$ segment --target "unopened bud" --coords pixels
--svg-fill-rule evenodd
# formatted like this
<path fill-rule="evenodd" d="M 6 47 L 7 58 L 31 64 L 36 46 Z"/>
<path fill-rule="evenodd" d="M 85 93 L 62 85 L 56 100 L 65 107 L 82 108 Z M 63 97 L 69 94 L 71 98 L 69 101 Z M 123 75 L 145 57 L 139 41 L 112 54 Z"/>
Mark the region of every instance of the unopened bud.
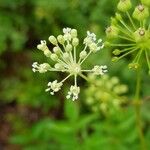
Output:
<path fill-rule="evenodd" d="M 66 51 L 64 54 L 63 52 L 63 58 L 66 60 L 68 60 L 70 56 L 69 55 Z"/>
<path fill-rule="evenodd" d="M 130 0 L 120 0 L 117 6 L 118 10 L 123 11 L 121 12 L 125 12 L 129 10 L 132 6 L 132 5 Z"/>
<path fill-rule="evenodd" d="M 107 28 L 106 31 L 106 35 L 109 39 L 116 38 L 118 34 L 119 31 L 118 28 L 115 27 L 115 26 L 111 26 Z"/>
<path fill-rule="evenodd" d="M 66 47 L 66 51 L 68 52 L 72 51 L 72 45 L 71 44 L 67 44 Z"/>
<path fill-rule="evenodd" d="M 128 65 L 129 69 L 138 69 L 139 68 L 139 64 L 137 63 L 131 63 Z"/>
<path fill-rule="evenodd" d="M 58 42 L 63 45 L 65 42 L 65 40 L 63 36 L 62 35 L 58 35 L 57 38 Z"/>
<path fill-rule="evenodd" d="M 49 50 L 45 50 L 44 53 L 45 56 L 47 57 L 51 57 L 51 52 Z"/>
<path fill-rule="evenodd" d="M 115 16 L 117 20 L 122 20 L 122 16 L 118 13 L 116 13 Z"/>
<path fill-rule="evenodd" d="M 120 55 L 121 51 L 122 50 L 116 49 L 113 51 L 114 56 L 115 55 Z"/>
<path fill-rule="evenodd" d="M 90 51 L 95 52 L 97 51 L 97 44 L 95 43 L 93 43 L 89 45 L 89 47 Z"/>
<path fill-rule="evenodd" d="M 71 32 L 71 37 L 73 38 L 77 37 L 77 30 L 76 29 L 72 29 Z"/>
<path fill-rule="evenodd" d="M 142 21 L 148 17 L 149 16 L 149 12 L 148 7 L 145 6 L 140 4 L 141 5 L 138 5 L 135 9 L 133 13 L 133 17 L 138 20 L 141 21 Z"/>
<path fill-rule="evenodd" d="M 57 45 L 57 39 L 53 36 L 51 36 L 50 35 L 49 40 L 53 45 Z"/>
<path fill-rule="evenodd" d="M 147 40 L 149 39 L 148 32 L 148 31 L 143 28 L 139 28 L 138 30 L 133 33 L 135 34 L 133 34 L 136 42 L 148 41 Z"/>
<path fill-rule="evenodd" d="M 61 53 L 61 49 L 57 46 L 53 48 L 54 53 L 56 54 L 60 54 Z"/>
<path fill-rule="evenodd" d="M 79 39 L 77 38 L 73 38 L 72 45 L 76 47 L 79 43 Z"/>
<path fill-rule="evenodd" d="M 80 58 L 82 59 L 86 57 L 87 56 L 87 52 L 84 50 L 80 52 Z"/>
<path fill-rule="evenodd" d="M 112 62 L 116 62 L 120 59 L 117 57 L 113 57 L 112 60 Z"/>
<path fill-rule="evenodd" d="M 58 56 L 55 54 L 51 54 L 51 58 L 53 61 L 57 61 L 58 60 Z"/>

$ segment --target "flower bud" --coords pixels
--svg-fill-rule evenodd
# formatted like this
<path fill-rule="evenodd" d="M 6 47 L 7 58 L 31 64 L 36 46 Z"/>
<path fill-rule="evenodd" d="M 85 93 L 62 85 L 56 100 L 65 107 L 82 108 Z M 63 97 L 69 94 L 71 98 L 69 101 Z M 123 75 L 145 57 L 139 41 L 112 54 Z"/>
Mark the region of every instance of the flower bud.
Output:
<path fill-rule="evenodd" d="M 89 47 L 90 51 L 95 52 L 97 51 L 97 47 L 98 48 L 96 43 L 93 43 L 89 45 Z"/>
<path fill-rule="evenodd" d="M 138 20 L 141 21 L 142 21 L 148 17 L 149 16 L 149 12 L 148 7 L 145 6 L 140 4 L 141 5 L 138 5 L 135 9 L 133 13 L 133 17 Z"/>
<path fill-rule="evenodd" d="M 111 26 L 106 29 L 106 34 L 107 38 L 112 39 L 112 38 L 116 38 L 118 34 L 119 31 L 118 28 L 115 27 L 115 26 Z"/>
<path fill-rule="evenodd" d="M 105 42 L 104 43 L 105 47 L 110 47 L 111 45 L 111 43 L 107 41 Z"/>
<path fill-rule="evenodd" d="M 122 20 L 122 16 L 118 13 L 115 13 L 115 16 L 117 20 Z"/>
<path fill-rule="evenodd" d="M 80 52 L 80 58 L 83 59 L 87 56 L 87 52 L 84 50 Z"/>
<path fill-rule="evenodd" d="M 54 67 L 56 68 L 54 69 L 63 70 L 64 68 L 64 66 L 62 64 L 58 63 L 56 63 Z"/>
<path fill-rule="evenodd" d="M 135 34 L 133 34 L 136 42 L 138 42 L 147 41 L 149 39 L 148 32 L 149 31 L 147 31 L 143 28 L 139 28 L 138 30 L 133 33 Z"/>
<path fill-rule="evenodd" d="M 73 38 L 72 44 L 75 48 L 79 43 L 79 39 L 77 38 Z"/>
<path fill-rule="evenodd" d="M 44 53 L 45 56 L 47 57 L 51 57 L 51 52 L 49 50 L 45 50 Z"/>
<path fill-rule="evenodd" d="M 65 40 L 63 36 L 62 35 L 58 35 L 57 38 L 58 42 L 63 45 L 65 42 Z"/>
<path fill-rule="evenodd" d="M 147 5 L 145 6 L 150 6 L 150 0 L 141 0 L 142 4 Z"/>
<path fill-rule="evenodd" d="M 71 37 L 73 38 L 77 37 L 77 30 L 76 29 L 72 29 L 71 32 Z"/>
<path fill-rule="evenodd" d="M 50 35 L 49 40 L 53 45 L 57 45 L 57 39 L 53 36 L 51 36 Z"/>
<path fill-rule="evenodd" d="M 68 60 L 70 56 L 69 55 L 66 51 L 64 54 L 63 52 L 63 58 L 66 60 Z"/>
<path fill-rule="evenodd" d="M 120 0 L 117 6 L 118 10 L 123 11 L 121 12 L 125 12 L 129 10 L 132 6 L 132 5 L 130 0 Z"/>
<path fill-rule="evenodd" d="M 115 55 L 120 55 L 121 51 L 122 50 L 116 49 L 113 51 L 114 56 Z"/>
<path fill-rule="evenodd" d="M 113 57 L 112 60 L 112 62 L 117 62 L 119 59 L 119 57 Z"/>
<path fill-rule="evenodd" d="M 51 58 L 53 61 L 57 61 L 58 60 L 58 56 L 57 55 L 53 53 L 52 55 L 51 53 Z"/>
<path fill-rule="evenodd" d="M 128 65 L 129 69 L 138 69 L 139 68 L 139 64 L 137 63 L 131 63 Z"/>
<path fill-rule="evenodd" d="M 111 24 L 115 26 L 116 24 L 117 26 L 117 22 L 118 23 L 116 18 L 112 17 L 111 18 Z"/>
<path fill-rule="evenodd" d="M 61 53 L 61 49 L 57 46 L 53 48 L 54 53 L 56 54 L 60 54 Z"/>
<path fill-rule="evenodd" d="M 66 50 L 67 52 L 71 52 L 72 50 L 72 45 L 71 44 L 67 44 L 66 46 Z"/>

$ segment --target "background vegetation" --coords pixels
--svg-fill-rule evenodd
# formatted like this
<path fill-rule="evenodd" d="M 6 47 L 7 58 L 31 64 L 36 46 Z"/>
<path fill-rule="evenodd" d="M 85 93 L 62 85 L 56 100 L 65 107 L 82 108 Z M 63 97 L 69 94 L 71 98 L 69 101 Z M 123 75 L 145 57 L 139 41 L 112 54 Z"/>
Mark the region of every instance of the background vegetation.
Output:
<path fill-rule="evenodd" d="M 110 22 L 110 17 L 114 15 L 116 8 L 117 0 L 88 0 L 84 1 L 78 0 L 1 0 L 0 3 L 0 149 L 3 150 L 89 150 L 93 149 L 98 150 L 136 150 L 140 149 L 140 145 L 138 131 L 136 127 L 135 114 L 132 102 L 135 89 L 135 76 L 136 72 L 129 70 L 126 64 L 129 62 L 130 58 L 123 59 L 115 64 L 111 62 L 112 49 L 103 49 L 100 53 L 90 58 L 86 65 L 95 64 L 108 64 L 109 71 L 107 79 L 94 79 L 95 82 L 105 82 L 105 92 L 101 84 L 94 90 L 92 86 L 81 79 L 80 83 L 82 86 L 79 100 L 74 102 L 65 99 L 67 83 L 62 91 L 53 96 L 44 92 L 47 82 L 56 78 L 62 78 L 58 75 L 49 73 L 45 74 L 37 74 L 32 72 L 31 66 L 34 61 L 47 62 L 46 58 L 35 48 L 41 39 L 46 39 L 51 35 L 56 35 L 61 33 L 62 28 L 67 27 L 76 28 L 81 39 L 85 37 L 87 29 L 96 33 L 97 37 L 105 38 L 105 29 Z M 142 101 L 141 105 L 142 125 L 147 146 L 150 150 L 150 127 L 150 80 L 146 70 L 142 71 L 142 86 L 141 97 Z M 117 90 L 110 90 L 114 84 L 119 86 L 121 84 L 126 85 L 126 91 L 120 94 Z M 115 99 L 125 100 L 114 108 L 111 102 Z M 103 109 L 100 104 L 103 102 L 107 107 L 107 109 Z M 98 93 L 96 97 L 92 96 Z"/>

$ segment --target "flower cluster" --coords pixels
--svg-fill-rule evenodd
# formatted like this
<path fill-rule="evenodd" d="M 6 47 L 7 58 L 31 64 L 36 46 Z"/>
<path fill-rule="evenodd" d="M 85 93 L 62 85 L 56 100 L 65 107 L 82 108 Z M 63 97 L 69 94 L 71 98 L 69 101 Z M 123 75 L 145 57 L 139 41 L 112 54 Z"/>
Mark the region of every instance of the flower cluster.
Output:
<path fill-rule="evenodd" d="M 113 53 L 116 56 L 112 58 L 112 61 L 117 61 L 122 58 L 132 53 L 131 57 L 133 57 L 132 61 L 129 65 L 129 68 L 133 69 L 137 69 L 141 66 L 142 60 L 141 58 L 144 56 L 150 73 L 150 45 L 149 47 L 150 39 L 150 25 L 149 21 L 150 19 L 149 10 L 150 4 L 150 0 L 141 0 L 140 4 L 134 8 L 132 15 L 131 14 L 130 8 L 132 11 L 132 4 L 130 0 L 120 0 L 117 6 L 119 12 L 111 19 L 111 25 L 106 29 L 107 41 L 105 45 L 114 48 Z"/>
<path fill-rule="evenodd" d="M 80 92 L 80 88 L 77 83 L 77 77 L 80 76 L 84 78 L 86 78 L 86 76 L 82 73 L 92 73 L 96 75 L 103 75 L 106 71 L 107 73 L 107 66 L 105 65 L 100 66 L 96 65 L 91 69 L 83 69 L 82 66 L 83 62 L 93 53 L 97 52 L 104 47 L 104 44 L 103 44 L 101 39 L 97 40 L 95 34 L 88 31 L 87 30 L 87 35 L 83 42 L 84 46 L 83 50 L 81 50 L 78 57 L 77 56 L 77 47 L 79 44 L 79 40 L 77 36 L 77 29 L 65 28 L 63 30 L 63 35 L 59 35 L 56 37 L 52 35 L 49 38 L 50 43 L 54 45 L 53 50 L 54 51 L 50 51 L 46 43 L 46 41 L 41 41 L 41 43 L 37 45 L 37 49 L 43 51 L 44 55 L 49 58 L 55 62 L 55 64 L 52 68 L 48 63 L 39 64 L 35 61 L 32 66 L 33 68 L 33 72 L 35 72 L 44 73 L 48 71 L 65 72 L 68 74 L 63 80 L 59 82 L 56 80 L 48 83 L 48 87 L 45 92 L 50 92 L 51 95 L 54 95 L 54 93 L 59 91 L 61 88 L 63 84 L 69 77 L 73 76 L 74 80 L 74 84 L 72 85 L 71 86 L 69 91 L 66 97 L 68 99 L 76 100 L 77 99 Z"/>
<path fill-rule="evenodd" d="M 120 82 L 118 78 L 114 76 L 115 77 L 110 77 L 107 75 L 102 76 L 100 79 L 96 78 L 96 76 L 90 75 L 89 76 L 89 81 L 90 79 L 92 83 L 96 83 L 94 84 L 92 84 L 86 89 L 85 94 L 86 96 L 85 101 L 88 106 L 93 110 L 91 111 L 100 111 L 105 114 L 112 113 L 114 110 L 114 112 L 120 108 L 121 104 L 125 103 L 126 101 L 126 99 L 124 95 L 127 92 L 128 88 L 126 85 L 122 84 L 120 84 Z"/>

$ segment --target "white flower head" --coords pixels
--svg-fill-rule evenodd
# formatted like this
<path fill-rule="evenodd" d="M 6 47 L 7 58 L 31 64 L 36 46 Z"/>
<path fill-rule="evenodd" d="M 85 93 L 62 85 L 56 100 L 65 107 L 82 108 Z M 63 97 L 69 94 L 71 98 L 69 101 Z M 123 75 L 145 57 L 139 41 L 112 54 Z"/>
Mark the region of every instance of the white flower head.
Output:
<path fill-rule="evenodd" d="M 56 39 L 56 37 L 52 35 L 49 37 L 49 41 L 54 45 L 53 52 L 47 51 L 48 47 L 46 45 L 46 41 L 41 41 L 41 44 L 38 45 L 38 48 L 43 51 L 44 51 L 44 54 L 48 57 L 53 61 L 54 61 L 54 66 L 52 67 L 48 64 L 47 63 L 39 64 L 37 62 L 33 63 L 32 68 L 33 66 L 33 72 L 37 71 L 41 73 L 46 73 L 44 72 L 50 71 L 66 73 L 68 74 L 66 77 L 59 82 L 57 80 L 48 83 L 48 87 L 45 91 L 50 91 L 50 94 L 54 95 L 54 93 L 59 91 L 61 88 L 63 84 L 69 77 L 73 76 L 74 80 L 74 85 L 71 86 L 69 91 L 66 97 L 68 99 L 76 100 L 77 99 L 80 92 L 80 88 L 77 83 L 77 79 L 79 76 L 85 79 L 86 79 L 85 73 L 92 73 L 96 75 L 102 75 L 107 72 L 107 67 L 106 65 L 102 66 L 96 66 L 92 69 L 84 69 L 82 65 L 93 52 L 97 52 L 104 47 L 101 39 L 100 38 L 97 42 L 96 35 L 93 33 L 87 32 L 87 36 L 84 40 L 84 43 L 83 41 L 85 47 L 80 51 L 78 56 L 77 50 L 79 43 L 79 39 L 77 36 L 77 29 L 65 28 L 63 30 L 63 35 L 58 35 Z M 63 46 L 58 46 L 61 45 Z"/>
<path fill-rule="evenodd" d="M 80 92 L 80 87 L 79 87 L 75 85 L 76 86 L 71 86 L 70 88 L 70 92 L 69 90 L 67 97 L 66 95 L 66 98 L 69 99 L 71 98 L 73 101 L 78 99 L 78 96 Z"/>
<path fill-rule="evenodd" d="M 58 92 L 61 88 L 62 84 L 63 86 L 62 82 L 58 83 L 56 79 L 55 81 L 51 82 L 48 83 L 48 87 L 50 87 L 45 90 L 46 92 L 50 91 L 50 94 L 53 95 L 54 95 L 54 92 Z"/>

